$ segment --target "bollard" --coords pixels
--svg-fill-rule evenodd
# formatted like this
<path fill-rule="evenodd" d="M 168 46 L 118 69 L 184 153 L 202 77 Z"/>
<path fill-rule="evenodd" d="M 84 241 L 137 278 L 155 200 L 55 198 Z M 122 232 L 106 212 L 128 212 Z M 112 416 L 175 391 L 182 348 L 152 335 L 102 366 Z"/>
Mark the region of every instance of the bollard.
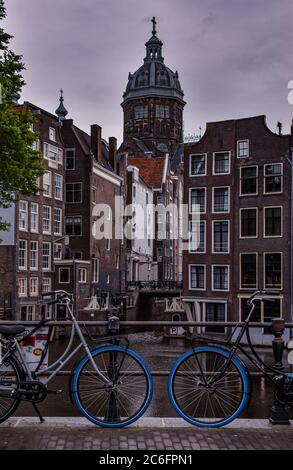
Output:
<path fill-rule="evenodd" d="M 272 330 L 274 337 L 272 341 L 273 352 L 274 356 L 274 368 L 281 371 L 284 369 L 283 364 L 283 359 L 284 347 L 285 343 L 283 338 L 283 334 L 285 330 L 285 323 L 283 319 L 279 318 L 273 318 L 272 321 Z M 276 425 L 290 425 L 288 409 L 285 402 L 283 405 L 277 398 L 274 393 L 274 403 L 271 409 L 271 416 L 269 420 L 271 424 Z M 286 377 L 280 376 L 282 382 Z"/>

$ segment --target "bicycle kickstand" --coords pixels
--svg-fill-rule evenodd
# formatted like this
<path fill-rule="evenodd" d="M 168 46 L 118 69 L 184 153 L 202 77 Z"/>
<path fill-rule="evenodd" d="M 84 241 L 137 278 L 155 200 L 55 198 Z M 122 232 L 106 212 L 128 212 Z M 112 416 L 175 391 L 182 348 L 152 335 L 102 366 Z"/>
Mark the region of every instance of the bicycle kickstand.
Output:
<path fill-rule="evenodd" d="M 32 405 L 40 421 L 40 423 L 46 422 L 45 421 L 45 420 L 42 416 L 36 404 L 34 403 L 32 403 Z"/>

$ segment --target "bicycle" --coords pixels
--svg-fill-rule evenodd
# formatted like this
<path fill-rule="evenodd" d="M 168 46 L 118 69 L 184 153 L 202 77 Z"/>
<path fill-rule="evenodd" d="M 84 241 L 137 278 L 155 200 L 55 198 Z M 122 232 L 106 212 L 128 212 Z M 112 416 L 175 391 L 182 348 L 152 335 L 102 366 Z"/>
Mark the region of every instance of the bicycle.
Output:
<path fill-rule="evenodd" d="M 237 418 L 243 411 L 248 404 L 251 397 L 251 379 L 248 367 L 237 354 L 238 350 L 268 379 L 275 385 L 275 400 L 282 406 L 293 406 L 293 374 L 283 372 L 263 362 L 252 344 L 249 331 L 249 323 L 257 300 L 266 301 L 273 301 L 270 297 L 255 298 L 260 295 L 275 295 L 279 293 L 275 291 L 257 290 L 248 301 L 250 311 L 234 343 L 232 339 L 240 324 L 237 325 L 230 336 L 226 341 L 199 335 L 194 335 L 194 340 L 216 344 L 194 347 L 182 355 L 173 366 L 168 381 L 168 392 L 171 403 L 178 414 L 189 423 L 200 427 L 215 428 L 227 425 Z M 246 351 L 240 343 L 245 333 L 250 351 Z"/>
<path fill-rule="evenodd" d="M 2 337 L 2 359 L 0 363 L 0 423 L 4 422 L 15 412 L 21 401 L 30 401 L 41 422 L 45 421 L 38 410 L 37 404 L 43 402 L 49 393 L 60 394 L 62 390 L 49 390 L 47 386 L 50 382 L 69 360 L 74 357 L 81 348 L 85 349 L 86 354 L 72 369 L 69 381 L 69 392 L 71 400 L 81 414 L 94 424 L 110 428 L 117 428 L 129 425 L 142 416 L 151 402 L 153 386 L 152 378 L 148 366 L 137 353 L 129 349 L 129 339 L 119 336 L 119 318 L 114 316 L 108 321 L 110 336 L 94 340 L 84 325 L 86 331 L 91 339 L 97 342 L 110 342 L 90 350 L 82 330 L 73 313 L 72 301 L 68 293 L 62 290 L 42 294 L 44 305 L 63 304 L 68 317 L 71 322 L 71 332 L 68 344 L 63 354 L 52 364 L 40 370 L 41 366 L 44 362 L 48 347 L 48 339 L 37 367 L 34 371 L 30 370 L 22 352 L 20 343 L 35 333 L 51 320 L 44 319 L 31 331 L 24 336 L 25 327 L 21 325 L 11 326 L 0 326 L 0 333 Z M 78 345 L 71 348 L 76 334 L 79 339 Z M 126 346 L 120 344 L 124 338 Z M 41 381 L 40 376 L 46 377 Z"/>

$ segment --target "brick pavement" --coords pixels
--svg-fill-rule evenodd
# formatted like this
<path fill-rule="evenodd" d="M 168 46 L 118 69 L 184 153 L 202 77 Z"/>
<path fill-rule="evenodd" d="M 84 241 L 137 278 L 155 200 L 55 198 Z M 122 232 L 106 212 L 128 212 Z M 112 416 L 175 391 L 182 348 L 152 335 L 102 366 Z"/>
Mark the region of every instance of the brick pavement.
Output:
<path fill-rule="evenodd" d="M 293 429 L 289 428 L 255 429 L 234 429 L 224 428 L 216 430 L 204 430 L 196 428 L 166 428 L 162 429 L 148 428 L 129 428 L 113 430 L 91 427 L 68 427 L 52 426 L 43 428 L 39 426 L 25 427 L 0 427 L 0 450 L 11 450 L 15 449 L 22 450 L 74 450 L 168 450 L 172 451 L 189 450 L 293 450 Z"/>

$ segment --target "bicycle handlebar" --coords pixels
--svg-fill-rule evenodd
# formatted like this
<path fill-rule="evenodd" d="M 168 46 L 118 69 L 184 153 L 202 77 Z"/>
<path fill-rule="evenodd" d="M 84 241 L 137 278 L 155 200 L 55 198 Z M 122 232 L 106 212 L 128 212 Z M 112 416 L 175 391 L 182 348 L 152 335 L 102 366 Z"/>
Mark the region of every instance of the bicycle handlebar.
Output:
<path fill-rule="evenodd" d="M 281 294 L 281 291 L 276 290 L 276 291 L 261 289 L 256 291 L 252 294 L 252 296 L 248 299 L 248 303 L 250 303 L 254 301 L 256 296 L 259 295 L 277 296 Z M 274 299 L 263 297 L 265 298 L 257 299 L 255 300 L 268 301 L 274 301 Z"/>

